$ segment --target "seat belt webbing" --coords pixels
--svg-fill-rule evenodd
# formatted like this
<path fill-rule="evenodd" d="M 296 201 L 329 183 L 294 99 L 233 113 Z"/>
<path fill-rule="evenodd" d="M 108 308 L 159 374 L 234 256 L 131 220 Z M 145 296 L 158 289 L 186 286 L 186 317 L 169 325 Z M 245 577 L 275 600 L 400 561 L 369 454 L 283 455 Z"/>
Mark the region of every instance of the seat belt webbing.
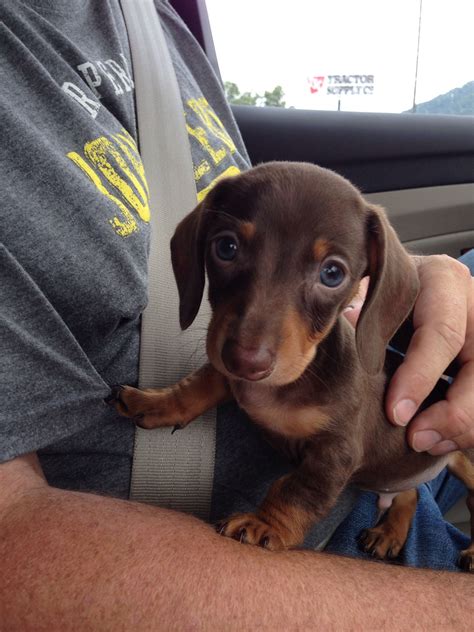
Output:
<path fill-rule="evenodd" d="M 139 380 L 140 388 L 169 386 L 203 363 L 203 357 L 196 357 L 196 351 L 208 322 L 208 302 L 198 315 L 194 332 L 181 332 L 178 320 L 178 295 L 171 267 L 169 243 L 177 224 L 197 203 L 192 160 L 180 92 L 163 31 L 153 0 L 121 0 L 130 43 L 135 85 L 139 143 L 148 183 L 151 214 L 151 245 L 149 263 L 149 301 L 142 317 Z M 192 513 L 204 519 L 209 517 L 215 457 L 215 411 L 209 411 L 184 429 L 172 434 L 170 429 L 144 430 L 136 427 L 130 498 Z"/>

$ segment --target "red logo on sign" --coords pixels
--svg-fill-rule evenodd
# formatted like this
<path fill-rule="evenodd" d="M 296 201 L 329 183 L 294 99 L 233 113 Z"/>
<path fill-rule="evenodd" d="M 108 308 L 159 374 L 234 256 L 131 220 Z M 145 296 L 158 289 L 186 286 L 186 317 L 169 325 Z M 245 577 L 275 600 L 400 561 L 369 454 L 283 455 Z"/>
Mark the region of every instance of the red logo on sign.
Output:
<path fill-rule="evenodd" d="M 315 76 L 308 78 L 308 81 L 311 93 L 314 94 L 320 91 L 323 87 L 323 85 L 325 80 L 325 76 Z"/>

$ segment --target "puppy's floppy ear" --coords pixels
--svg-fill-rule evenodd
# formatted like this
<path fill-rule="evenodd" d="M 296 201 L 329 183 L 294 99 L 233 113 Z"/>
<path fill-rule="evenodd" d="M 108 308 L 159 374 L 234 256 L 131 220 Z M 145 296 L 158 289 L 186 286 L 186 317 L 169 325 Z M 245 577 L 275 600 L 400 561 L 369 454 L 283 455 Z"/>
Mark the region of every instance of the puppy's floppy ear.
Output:
<path fill-rule="evenodd" d="M 419 288 L 419 281 L 414 263 L 401 244 L 382 207 L 368 204 L 368 213 L 366 218 L 368 271 L 370 278 L 367 296 L 356 327 L 356 342 L 358 354 L 364 369 L 370 374 L 376 374 L 382 370 L 384 362 L 386 346 L 399 327 L 409 314 L 415 302 Z"/>
<path fill-rule="evenodd" d="M 199 310 L 204 290 L 205 280 L 206 214 L 207 210 L 220 207 L 224 205 L 230 190 L 234 190 L 234 183 L 239 176 L 224 177 L 210 190 L 202 201 L 179 223 L 171 240 L 171 256 L 174 273 L 178 288 L 180 301 L 180 325 L 183 330 L 188 328 L 193 322 Z"/>
<path fill-rule="evenodd" d="M 181 329 L 186 329 L 192 324 L 199 310 L 203 294 L 205 282 L 205 270 L 204 261 L 205 239 L 203 228 L 203 201 L 179 223 L 171 240 L 171 256 L 174 273 L 178 289 L 180 301 L 179 315 Z"/>

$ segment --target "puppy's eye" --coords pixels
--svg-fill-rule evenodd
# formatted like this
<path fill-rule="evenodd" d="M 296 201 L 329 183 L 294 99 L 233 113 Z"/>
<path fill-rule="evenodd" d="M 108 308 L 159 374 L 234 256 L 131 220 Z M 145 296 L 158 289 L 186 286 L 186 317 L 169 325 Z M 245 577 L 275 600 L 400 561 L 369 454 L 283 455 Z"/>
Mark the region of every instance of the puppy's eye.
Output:
<path fill-rule="evenodd" d="M 215 253 L 218 259 L 227 262 L 234 260 L 237 254 L 238 250 L 238 243 L 236 239 L 231 236 L 227 235 L 219 238 L 214 242 Z"/>
<path fill-rule="evenodd" d="M 326 261 L 323 265 L 320 271 L 320 279 L 323 285 L 330 287 L 336 287 L 340 285 L 343 281 L 345 277 L 345 273 L 341 266 L 337 262 L 333 261 Z"/>

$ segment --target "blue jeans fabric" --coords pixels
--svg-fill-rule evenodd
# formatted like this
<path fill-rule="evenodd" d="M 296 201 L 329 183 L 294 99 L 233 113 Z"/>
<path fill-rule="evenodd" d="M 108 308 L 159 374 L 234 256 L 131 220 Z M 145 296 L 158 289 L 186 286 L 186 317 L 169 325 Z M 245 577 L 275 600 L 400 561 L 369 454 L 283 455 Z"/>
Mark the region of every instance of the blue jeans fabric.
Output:
<path fill-rule="evenodd" d="M 467 548 L 469 541 L 468 537 L 444 519 L 443 515 L 462 497 L 466 494 L 466 488 L 462 483 L 449 474 L 447 470 L 443 470 L 436 479 L 419 487 L 418 492 L 419 499 L 415 516 L 405 545 L 396 563 L 412 566 L 455 571 L 459 571 L 456 562 L 460 550 Z M 362 530 L 374 526 L 377 518 L 376 493 L 363 492 L 352 511 L 336 530 L 325 549 L 329 552 L 361 558 L 369 559 L 369 555 L 358 548 L 358 538 Z M 474 275 L 474 248 L 459 259 L 467 265 Z"/>

